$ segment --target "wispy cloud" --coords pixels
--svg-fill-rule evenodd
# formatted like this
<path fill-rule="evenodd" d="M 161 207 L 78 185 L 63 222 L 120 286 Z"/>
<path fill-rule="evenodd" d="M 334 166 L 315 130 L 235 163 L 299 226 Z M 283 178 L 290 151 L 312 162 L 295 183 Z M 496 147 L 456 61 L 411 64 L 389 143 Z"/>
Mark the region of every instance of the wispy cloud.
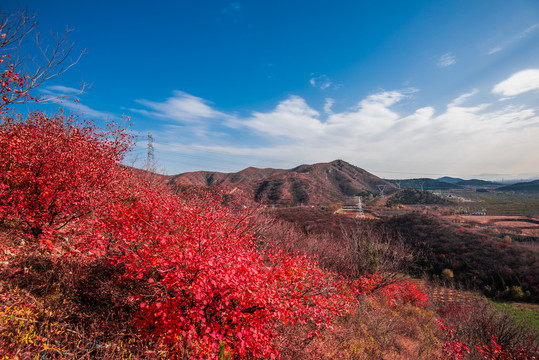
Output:
<path fill-rule="evenodd" d="M 73 88 L 60 85 L 52 85 L 42 90 L 43 93 L 48 94 L 53 94 L 57 95 L 60 94 L 65 95 L 69 95 L 76 94 L 80 92 L 80 89 Z"/>
<path fill-rule="evenodd" d="M 116 118 L 114 115 L 94 109 L 82 103 L 77 99 L 76 101 L 72 96 L 81 93 L 80 89 L 59 85 L 52 85 L 54 86 L 49 86 L 41 90 L 42 93 L 46 95 L 46 100 L 59 104 L 63 107 L 69 109 L 75 113 L 91 118 L 112 119 Z"/>
<path fill-rule="evenodd" d="M 176 121 L 180 123 L 200 123 L 205 120 L 219 118 L 230 118 L 230 116 L 214 109 L 210 106 L 210 102 L 199 97 L 194 96 L 181 91 L 174 91 L 174 95 L 163 102 L 157 102 L 143 99 L 135 100 L 140 104 L 152 110 L 142 109 L 129 109 L 145 115 L 164 119 L 168 119 Z"/>
<path fill-rule="evenodd" d="M 539 89 L 539 69 L 528 69 L 516 73 L 511 76 L 507 79 L 497 84 L 492 90 L 493 93 L 498 94 L 505 96 L 515 96 L 526 92 L 535 90 Z"/>
<path fill-rule="evenodd" d="M 490 55 L 496 53 L 502 50 L 503 48 L 500 46 L 496 46 L 492 48 L 488 51 L 489 56 Z"/>
<path fill-rule="evenodd" d="M 449 104 L 448 103 L 448 108 L 451 107 L 457 107 L 464 103 L 466 100 L 479 92 L 477 89 L 475 89 L 470 92 L 462 95 L 461 95 L 455 99 Z"/>
<path fill-rule="evenodd" d="M 452 65 L 456 63 L 456 59 L 454 55 L 451 53 L 449 52 L 444 54 L 438 59 L 438 63 L 437 63 L 439 67 L 447 67 Z"/>
<path fill-rule="evenodd" d="M 331 98 L 326 98 L 325 100 L 324 111 L 326 114 L 330 114 L 333 113 L 332 108 L 335 102 L 335 100 Z"/>
<path fill-rule="evenodd" d="M 539 24 L 535 24 L 531 26 L 530 26 L 516 35 L 503 42 L 498 45 L 495 46 L 488 51 L 489 56 L 490 55 L 496 53 L 502 50 L 511 44 L 525 37 L 530 33 L 539 28 Z"/>
<path fill-rule="evenodd" d="M 312 77 L 310 78 L 309 83 L 314 87 L 323 90 L 330 88 L 333 84 L 329 77 L 327 75 L 313 76 L 315 74 L 311 74 Z"/>
<path fill-rule="evenodd" d="M 108 113 L 104 112 L 93 109 L 88 106 L 81 103 L 68 100 L 61 102 L 64 107 L 68 108 L 76 113 L 82 114 L 90 118 L 113 119 L 117 117 Z"/>

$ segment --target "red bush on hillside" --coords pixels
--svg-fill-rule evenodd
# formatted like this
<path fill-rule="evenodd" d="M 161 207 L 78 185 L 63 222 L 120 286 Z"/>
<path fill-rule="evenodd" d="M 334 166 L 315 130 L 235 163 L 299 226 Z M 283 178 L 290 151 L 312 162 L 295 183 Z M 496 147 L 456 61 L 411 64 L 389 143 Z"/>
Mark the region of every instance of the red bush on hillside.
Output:
<path fill-rule="evenodd" d="M 276 249 L 268 249 L 263 253 L 258 252 L 246 220 L 242 213 L 235 214 L 211 196 L 205 199 L 182 199 L 171 194 L 146 191 L 133 201 L 109 204 L 105 213 L 94 221 L 92 235 L 83 241 L 87 250 L 109 256 L 117 264 L 125 267 L 127 277 L 151 283 L 155 291 L 151 297 L 134 296 L 131 300 L 141 304 L 136 322 L 146 336 L 164 343 L 177 356 L 207 356 L 218 353 L 222 347 L 233 356 L 263 358 L 279 355 L 274 345 L 279 328 L 288 325 L 310 324 L 318 328 L 327 327 L 331 320 L 345 311 L 351 304 L 351 299 L 344 296 L 339 279 L 318 267 L 306 258 L 285 253 Z"/>
<path fill-rule="evenodd" d="M 130 145 L 130 138 L 125 131 L 112 124 L 107 131 L 98 130 L 93 123 L 88 121 L 78 123 L 73 117 L 67 117 L 62 114 L 50 117 L 43 113 L 33 112 L 27 118 L 17 117 L 5 117 L 0 124 L 0 223 L 28 236 L 34 242 L 41 240 L 47 243 L 54 238 L 54 233 L 71 222 L 88 214 L 105 204 L 118 198 L 117 194 L 120 168 L 119 162 Z"/>
<path fill-rule="evenodd" d="M 106 259 L 123 270 L 124 278 L 148 284 L 152 291 L 124 298 L 125 303 L 138 306 L 138 310 L 133 319 L 143 335 L 160 346 L 164 346 L 173 358 L 215 357 L 220 352 L 237 357 L 265 358 L 278 356 L 277 344 L 283 345 L 287 340 L 278 338 L 282 328 L 305 325 L 316 332 L 330 326 L 332 319 L 350 308 L 353 298 L 344 294 L 344 284 L 340 278 L 322 269 L 305 257 L 282 251 L 269 245 L 262 251 L 255 244 L 255 236 L 249 229 L 248 214 L 225 207 L 220 199 L 202 194 L 178 195 L 159 187 L 149 188 L 139 181 L 127 182 L 119 162 L 129 145 L 130 138 L 116 126 L 103 133 L 90 122 L 78 123 L 61 115 L 50 118 L 41 113 L 33 113 L 27 118 L 5 118 L 0 126 L 0 200 L 2 225 L 15 230 L 15 238 L 30 239 L 33 245 L 42 244 L 52 247 L 61 240 L 64 246 L 71 244 L 66 256 L 85 262 Z M 68 232 L 70 241 L 63 241 Z"/>

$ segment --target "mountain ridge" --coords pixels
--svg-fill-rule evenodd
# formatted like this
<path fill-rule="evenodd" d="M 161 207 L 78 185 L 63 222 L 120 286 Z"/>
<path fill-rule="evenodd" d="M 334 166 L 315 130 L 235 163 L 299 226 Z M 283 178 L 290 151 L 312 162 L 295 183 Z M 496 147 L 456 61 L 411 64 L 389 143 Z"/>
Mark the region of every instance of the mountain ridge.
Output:
<path fill-rule="evenodd" d="M 355 196 L 377 194 L 383 188 L 385 192 L 390 193 L 397 190 L 394 185 L 360 168 L 350 164 L 343 160 L 336 160 L 327 163 L 303 164 L 290 169 L 257 168 L 249 167 L 240 171 L 231 173 L 212 172 L 206 171 L 190 172 L 171 176 L 169 182 L 170 186 L 188 185 L 218 187 L 229 193 L 233 193 L 263 204 L 294 205 L 326 205 L 330 203 L 345 201 Z"/>

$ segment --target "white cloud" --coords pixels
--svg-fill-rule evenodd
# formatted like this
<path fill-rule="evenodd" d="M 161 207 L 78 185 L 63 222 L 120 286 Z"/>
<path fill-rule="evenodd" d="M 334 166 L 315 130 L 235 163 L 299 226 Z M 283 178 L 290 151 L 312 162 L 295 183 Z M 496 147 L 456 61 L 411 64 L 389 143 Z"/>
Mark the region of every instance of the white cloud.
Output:
<path fill-rule="evenodd" d="M 259 133 L 274 136 L 282 136 L 299 139 L 322 133 L 323 125 L 318 118 L 319 114 L 316 110 L 312 109 L 308 106 L 303 98 L 296 96 L 292 96 L 281 102 L 272 112 L 266 113 L 254 112 L 251 117 L 243 121 L 243 125 L 254 130 Z"/>
<path fill-rule="evenodd" d="M 505 96 L 514 96 L 530 91 L 539 89 L 539 69 L 528 69 L 516 73 L 511 76 L 507 79 L 501 82 L 494 86 L 492 90 L 493 93 L 498 94 Z"/>
<path fill-rule="evenodd" d="M 59 85 L 52 85 L 54 86 L 49 86 L 41 90 L 41 93 L 46 95 L 43 99 L 47 102 L 60 104 L 63 107 L 69 109 L 75 113 L 91 118 L 114 119 L 116 116 L 92 108 L 82 103 L 72 96 L 77 95 L 82 91 L 80 89 Z"/>
<path fill-rule="evenodd" d="M 405 95 L 400 92 L 394 91 L 389 92 L 384 92 L 368 96 L 367 98 L 359 102 L 357 108 L 350 111 L 332 114 L 327 118 L 327 135 L 338 138 L 344 133 L 348 135 L 356 136 L 366 138 L 375 138 L 392 126 L 398 115 L 390 110 L 389 107 L 402 99 Z"/>
<path fill-rule="evenodd" d="M 449 107 L 455 107 L 459 106 L 464 103 L 467 99 L 478 93 L 478 91 L 479 90 L 475 89 L 470 92 L 462 95 L 453 100 L 448 106 Z"/>
<path fill-rule="evenodd" d="M 490 55 L 493 54 L 502 50 L 502 47 L 501 46 L 497 46 L 488 51 L 489 56 Z"/>
<path fill-rule="evenodd" d="M 174 91 L 174 96 L 169 98 L 164 102 L 156 102 L 142 99 L 135 101 L 154 111 L 150 111 L 143 109 L 130 109 L 148 116 L 152 116 L 161 118 L 174 120 L 181 123 L 199 123 L 203 120 L 219 118 L 230 118 L 230 116 L 214 109 L 208 105 L 209 102 L 201 98 L 179 91 Z"/>
<path fill-rule="evenodd" d="M 332 86 L 333 84 L 332 82 L 327 75 L 321 75 L 316 77 L 312 77 L 309 81 L 309 82 L 313 87 L 318 88 L 322 90 L 324 90 Z"/>
<path fill-rule="evenodd" d="M 404 115 L 395 109 L 397 103 L 407 101 L 411 90 L 381 92 L 369 95 L 347 110 L 337 112 L 332 108 L 335 99 L 325 98 L 323 104 L 324 112 L 318 112 L 300 96 L 291 96 L 277 104 L 274 109 L 265 112 L 254 111 L 248 116 L 236 117 L 216 111 L 207 105 L 205 100 L 181 93 L 180 99 L 188 99 L 204 110 L 190 111 L 203 117 L 233 118 L 235 122 L 227 121 L 218 125 L 230 126 L 229 137 L 209 136 L 189 131 L 189 127 L 196 128 L 196 123 L 186 123 L 178 129 L 182 137 L 175 139 L 173 129 L 169 129 L 169 140 L 161 145 L 162 151 L 173 152 L 178 149 L 192 157 L 201 157 L 210 164 L 212 157 L 221 159 L 215 166 L 224 171 L 227 163 L 234 164 L 236 171 L 242 167 L 238 164 L 243 161 L 244 166 L 279 167 L 289 168 L 302 163 L 314 163 L 342 158 L 368 170 L 383 169 L 402 173 L 423 172 L 452 174 L 503 173 L 524 173 L 536 168 L 536 159 L 521 155 L 539 153 L 539 117 L 533 108 L 508 102 L 477 103 L 473 101 L 478 89 L 463 94 L 450 101 L 438 114 L 433 106 L 424 106 Z M 180 106 L 184 113 L 186 107 Z M 170 104 L 169 98 L 164 104 Z"/>
<path fill-rule="evenodd" d="M 310 107 L 302 97 L 292 96 L 278 104 L 274 110 L 266 113 L 254 112 L 251 117 L 240 121 L 242 126 L 250 128 L 263 135 L 277 137 L 286 137 L 292 139 L 301 140 L 326 137 L 327 140 L 342 136 L 343 134 L 370 137 L 376 136 L 391 127 L 398 115 L 390 110 L 389 107 L 402 99 L 406 95 L 396 91 L 391 91 L 371 95 L 358 103 L 357 107 L 348 111 L 337 113 L 327 112 L 332 104 L 333 99 L 326 99 L 325 110 L 328 115 L 325 123 L 321 119 L 320 113 Z"/>
<path fill-rule="evenodd" d="M 49 94 L 60 95 L 58 94 L 66 95 L 70 95 L 77 94 L 82 90 L 76 88 L 68 87 L 60 85 L 54 85 L 52 86 L 48 86 L 46 89 L 42 90 L 44 93 Z"/>
<path fill-rule="evenodd" d="M 452 65 L 456 63 L 456 57 L 449 52 L 445 54 L 444 54 L 439 58 L 438 62 L 438 66 L 441 67 L 447 67 Z"/>
<path fill-rule="evenodd" d="M 331 109 L 335 102 L 335 100 L 331 98 L 326 98 L 325 100 L 324 111 L 325 113 L 330 114 L 332 113 L 332 109 Z"/>
<path fill-rule="evenodd" d="M 466 107 L 462 106 L 463 99 L 471 97 L 470 92 L 454 103 L 460 106 L 448 106 L 445 112 L 435 116 L 434 107 L 424 107 L 407 116 L 402 116 L 389 108 L 406 97 L 401 92 L 386 92 L 369 96 L 360 102 L 357 110 L 328 115 L 326 122 L 299 97 L 293 99 L 302 111 L 291 106 L 289 98 L 276 107 L 280 110 L 264 114 L 256 113 L 257 120 L 265 118 L 264 126 L 257 126 L 260 136 L 285 136 L 292 139 L 283 143 L 281 137 L 271 146 L 258 147 L 226 146 L 213 150 L 251 154 L 267 161 L 262 167 L 277 163 L 292 167 L 300 163 L 328 161 L 338 158 L 344 158 L 366 168 L 385 169 L 405 172 L 414 167 L 415 171 L 420 167 L 434 173 L 493 172 L 504 173 L 528 171 L 535 168 L 534 160 L 521 157 L 523 153 L 539 153 L 539 145 L 535 140 L 539 135 L 539 118 L 532 109 L 511 106 L 489 111 L 491 104 L 482 104 Z M 281 130 L 272 129 L 271 123 Z M 507 143 L 514 144 L 508 149 Z"/>

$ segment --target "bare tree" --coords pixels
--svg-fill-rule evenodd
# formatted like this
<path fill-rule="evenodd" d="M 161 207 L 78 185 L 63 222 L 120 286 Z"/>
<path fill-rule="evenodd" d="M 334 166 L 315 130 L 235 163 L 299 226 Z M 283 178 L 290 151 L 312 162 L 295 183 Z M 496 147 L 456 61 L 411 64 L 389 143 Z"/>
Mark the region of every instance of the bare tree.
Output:
<path fill-rule="evenodd" d="M 413 250 L 405 244 L 400 237 L 394 238 L 380 229 L 375 229 L 374 226 L 367 221 L 363 221 L 360 226 L 341 226 L 342 235 L 348 247 L 347 251 L 352 272 L 352 276 L 356 277 L 367 274 L 378 273 L 384 277 L 385 283 L 394 281 L 399 275 L 405 272 L 408 267 L 412 265 L 415 254 Z"/>
<path fill-rule="evenodd" d="M 77 63 L 84 54 L 84 50 L 73 56 L 75 43 L 68 40 L 68 36 L 72 30 L 68 28 L 64 33 L 51 33 L 52 41 L 43 41 L 40 34 L 36 29 L 37 25 L 36 16 L 23 10 L 19 10 L 13 13 L 0 13 L 0 112 L 9 106 L 14 104 L 32 102 L 55 102 L 67 97 L 73 97 L 85 91 L 87 86 L 83 83 L 77 93 L 66 95 L 47 95 L 43 94 L 31 95 L 30 91 L 42 85 L 49 80 L 62 74 Z M 33 38 L 35 48 L 33 57 L 22 53 L 25 41 Z"/>

